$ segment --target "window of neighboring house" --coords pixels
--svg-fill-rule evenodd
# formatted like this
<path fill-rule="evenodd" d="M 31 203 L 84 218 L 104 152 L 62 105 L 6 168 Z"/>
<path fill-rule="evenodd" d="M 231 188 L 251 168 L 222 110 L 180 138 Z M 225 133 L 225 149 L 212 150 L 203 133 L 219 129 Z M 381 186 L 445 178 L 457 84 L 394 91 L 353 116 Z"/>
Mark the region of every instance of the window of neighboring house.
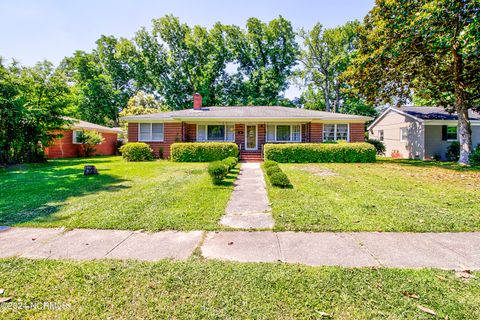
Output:
<path fill-rule="evenodd" d="M 404 127 L 400 128 L 400 141 L 403 142 L 407 141 L 408 139 L 408 129 L 407 127 Z"/>
<path fill-rule="evenodd" d="M 234 124 L 209 124 L 203 125 L 197 125 L 197 141 L 235 141 L 235 128 Z"/>
<path fill-rule="evenodd" d="M 81 130 L 74 130 L 73 133 L 73 144 L 81 144 L 81 141 L 80 143 L 79 138 L 82 132 Z"/>
<path fill-rule="evenodd" d="M 139 126 L 139 141 L 145 141 L 149 142 L 162 141 L 164 140 L 164 124 L 162 123 L 140 123 Z"/>
<path fill-rule="evenodd" d="M 343 141 L 341 140 L 347 141 L 349 140 L 348 136 L 349 130 L 348 124 L 324 124 L 323 129 L 323 141 Z"/>
<path fill-rule="evenodd" d="M 269 124 L 267 127 L 267 142 L 301 142 L 301 125 L 297 124 L 289 125 L 282 125 Z"/>
<path fill-rule="evenodd" d="M 447 129 L 447 141 L 454 141 L 458 140 L 458 130 L 457 126 L 448 126 Z"/>
<path fill-rule="evenodd" d="M 378 133 L 379 141 L 384 141 L 384 130 L 378 130 Z"/>

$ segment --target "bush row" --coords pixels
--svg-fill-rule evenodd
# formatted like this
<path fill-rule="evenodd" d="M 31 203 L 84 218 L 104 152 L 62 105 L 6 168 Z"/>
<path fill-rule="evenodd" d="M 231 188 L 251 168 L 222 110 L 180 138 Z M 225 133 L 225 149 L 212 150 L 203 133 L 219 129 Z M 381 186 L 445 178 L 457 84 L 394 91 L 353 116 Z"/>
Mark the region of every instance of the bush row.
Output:
<path fill-rule="evenodd" d="M 236 166 L 238 162 L 238 158 L 233 157 L 230 157 L 226 158 L 221 161 L 215 161 L 210 163 L 208 167 L 208 172 L 214 184 L 220 184 L 230 171 Z"/>
<path fill-rule="evenodd" d="M 229 157 L 238 157 L 239 150 L 237 144 L 228 142 L 216 142 L 200 143 L 197 142 L 193 143 L 173 143 L 171 146 L 171 160 L 179 162 L 206 162 L 222 160 Z"/>
<path fill-rule="evenodd" d="M 286 174 L 282 171 L 277 162 L 270 160 L 266 160 L 263 165 L 266 173 L 272 185 L 280 187 L 285 188 L 291 185 L 291 184 Z"/>
<path fill-rule="evenodd" d="M 376 158 L 376 148 L 371 144 L 363 142 L 361 143 L 312 143 L 272 144 L 266 144 L 264 147 L 264 155 L 265 159 L 271 160 L 282 163 L 315 163 L 326 162 L 330 163 L 359 162 L 363 163 L 370 162 L 375 162 Z"/>

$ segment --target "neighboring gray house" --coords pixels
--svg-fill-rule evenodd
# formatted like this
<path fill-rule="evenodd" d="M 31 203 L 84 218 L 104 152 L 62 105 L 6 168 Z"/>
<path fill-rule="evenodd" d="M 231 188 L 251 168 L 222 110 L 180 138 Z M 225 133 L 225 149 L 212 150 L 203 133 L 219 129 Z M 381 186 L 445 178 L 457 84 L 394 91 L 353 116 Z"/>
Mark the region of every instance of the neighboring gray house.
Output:
<path fill-rule="evenodd" d="M 442 160 L 446 160 L 446 151 L 451 142 L 458 140 L 458 118 L 455 113 L 451 114 L 440 107 L 421 107 L 405 106 L 400 108 L 394 107 L 389 107 L 368 127 L 369 137 L 384 142 L 386 149 L 386 156 L 391 156 L 393 152 L 398 152 L 401 158 L 432 159 L 437 154 Z M 480 114 L 476 112 L 470 111 L 469 116 L 472 127 L 472 139 L 474 147 L 480 144 Z"/>

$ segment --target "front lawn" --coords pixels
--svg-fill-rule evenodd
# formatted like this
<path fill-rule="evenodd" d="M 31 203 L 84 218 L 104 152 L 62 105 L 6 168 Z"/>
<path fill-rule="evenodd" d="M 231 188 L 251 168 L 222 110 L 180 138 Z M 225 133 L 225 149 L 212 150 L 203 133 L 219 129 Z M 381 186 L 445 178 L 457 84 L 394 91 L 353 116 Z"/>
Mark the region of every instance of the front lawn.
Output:
<path fill-rule="evenodd" d="M 280 164 L 281 167 L 291 180 L 293 188 L 289 189 L 274 188 L 268 183 L 268 190 L 277 230 L 336 231 L 408 231 L 417 232 L 476 231 L 480 230 L 480 171 L 461 167 L 454 164 L 419 161 L 396 160 L 380 160 L 376 163 L 368 164 Z"/>
<path fill-rule="evenodd" d="M 0 260 L 0 286 L 5 292 L 0 297 L 12 297 L 10 303 L 0 304 L 0 319 L 24 318 L 131 319 L 324 319 L 434 319 L 426 310 L 430 309 L 441 319 L 480 319 L 480 282 L 477 276 L 466 280 L 458 278 L 453 272 L 430 269 L 416 270 L 381 269 L 355 269 L 331 267 L 313 267 L 279 264 L 248 264 L 191 259 L 184 262 L 163 261 L 156 263 L 144 263 L 132 261 L 110 261 L 82 262 L 14 259 Z M 57 306 L 61 310 L 14 310 L 16 305 L 28 306 L 44 302 Z"/>
<path fill-rule="evenodd" d="M 97 157 L 88 159 L 67 159 L 51 161 L 44 164 L 34 164 L 18 166 L 0 171 L 0 225 L 47 227 L 127 229 L 140 229 L 151 230 L 174 229 L 187 230 L 198 229 L 209 230 L 218 228 L 218 221 L 225 211 L 226 205 L 232 191 L 235 174 L 231 174 L 221 186 L 213 186 L 208 175 L 205 163 L 177 163 L 163 160 L 137 163 L 129 163 L 118 157 Z M 99 176 L 83 177 L 83 164 L 94 164 L 100 172 Z"/>

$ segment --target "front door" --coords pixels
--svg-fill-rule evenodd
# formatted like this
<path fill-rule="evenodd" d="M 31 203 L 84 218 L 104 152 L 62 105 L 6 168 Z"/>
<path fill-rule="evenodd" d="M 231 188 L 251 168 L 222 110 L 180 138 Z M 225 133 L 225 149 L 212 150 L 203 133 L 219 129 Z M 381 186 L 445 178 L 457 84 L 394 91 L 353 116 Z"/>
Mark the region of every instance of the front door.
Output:
<path fill-rule="evenodd" d="M 257 126 L 255 125 L 246 125 L 246 144 L 245 149 L 248 150 L 257 150 Z"/>

